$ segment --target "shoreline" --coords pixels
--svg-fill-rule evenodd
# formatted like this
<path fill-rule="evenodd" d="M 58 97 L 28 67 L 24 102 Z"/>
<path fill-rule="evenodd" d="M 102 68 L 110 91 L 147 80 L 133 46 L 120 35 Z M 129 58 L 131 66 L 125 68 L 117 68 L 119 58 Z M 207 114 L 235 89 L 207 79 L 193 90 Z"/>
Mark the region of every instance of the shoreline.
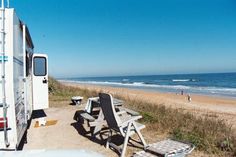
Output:
<path fill-rule="evenodd" d="M 223 119 L 230 123 L 235 129 L 236 127 L 236 100 L 234 99 L 218 97 L 215 97 L 203 95 L 191 94 L 191 97 L 192 101 L 188 102 L 187 95 L 176 94 L 172 93 L 165 93 L 154 91 L 149 91 L 133 89 L 114 87 L 103 86 L 99 85 L 83 84 L 63 82 L 60 83 L 62 83 L 69 86 L 77 87 L 85 89 L 92 90 L 107 92 L 116 95 L 120 95 L 133 99 L 137 99 L 154 104 L 162 104 L 168 107 L 171 107 L 186 110 L 187 112 L 191 112 L 198 115 L 208 115 L 208 114 L 218 118 Z"/>
<path fill-rule="evenodd" d="M 192 91 L 190 90 L 192 89 L 174 89 L 162 88 L 160 87 L 158 88 L 146 86 L 135 86 L 127 84 L 118 85 L 114 84 L 107 84 L 97 83 L 99 84 L 94 83 L 80 82 L 75 81 L 61 80 L 57 80 L 60 82 L 68 84 L 72 83 L 73 84 L 87 85 L 96 86 L 105 87 L 120 88 L 129 89 L 145 91 L 150 92 L 164 93 L 177 94 L 181 94 L 181 90 L 182 91 L 186 94 L 202 96 L 207 96 L 216 98 L 227 99 L 231 99 L 236 101 L 236 96 L 232 95 L 216 93 L 212 92 L 207 93 L 206 91 L 200 92 L 200 90 L 196 91 L 196 89 Z M 223 87 L 221 88 L 225 88 L 227 87 Z"/>
<path fill-rule="evenodd" d="M 106 88 L 123 89 L 138 91 L 141 91 L 151 93 L 166 94 L 181 95 L 181 89 L 179 93 L 175 92 L 153 89 L 141 88 L 135 87 L 117 86 L 113 86 L 98 84 L 80 83 L 67 81 L 61 80 L 58 81 L 64 84 L 70 85 L 70 84 L 83 86 L 84 87 L 93 87 Z M 211 98 L 220 99 L 236 101 L 236 97 L 225 96 L 216 94 L 215 95 L 213 94 L 195 93 L 191 93 L 185 92 L 183 89 L 184 94 L 182 95 L 185 95 L 189 94 L 195 96 L 203 97 L 207 97 Z"/>

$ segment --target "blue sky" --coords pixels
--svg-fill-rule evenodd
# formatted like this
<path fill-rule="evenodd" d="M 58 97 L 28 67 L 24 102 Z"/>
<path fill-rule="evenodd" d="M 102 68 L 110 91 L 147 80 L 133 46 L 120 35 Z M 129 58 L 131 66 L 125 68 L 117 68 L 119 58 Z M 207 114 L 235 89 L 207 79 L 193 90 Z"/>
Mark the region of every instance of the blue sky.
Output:
<path fill-rule="evenodd" d="M 15 8 L 19 17 L 28 25 L 35 45 L 35 52 L 47 53 L 49 57 L 49 70 L 51 76 L 58 77 L 72 77 L 101 76 L 134 75 L 165 74 L 190 73 L 227 72 L 236 72 L 236 0 L 46 0 L 11 0 L 10 6 Z"/>

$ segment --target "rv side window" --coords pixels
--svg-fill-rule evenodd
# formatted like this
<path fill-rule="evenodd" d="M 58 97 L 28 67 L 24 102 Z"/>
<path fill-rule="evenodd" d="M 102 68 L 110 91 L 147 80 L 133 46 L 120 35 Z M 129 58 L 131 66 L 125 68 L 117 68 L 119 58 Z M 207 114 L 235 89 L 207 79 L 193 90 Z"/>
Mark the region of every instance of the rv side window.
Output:
<path fill-rule="evenodd" d="M 46 65 L 47 67 L 46 62 L 46 58 L 44 57 L 34 57 L 34 75 L 37 76 L 44 76 L 47 74 Z"/>

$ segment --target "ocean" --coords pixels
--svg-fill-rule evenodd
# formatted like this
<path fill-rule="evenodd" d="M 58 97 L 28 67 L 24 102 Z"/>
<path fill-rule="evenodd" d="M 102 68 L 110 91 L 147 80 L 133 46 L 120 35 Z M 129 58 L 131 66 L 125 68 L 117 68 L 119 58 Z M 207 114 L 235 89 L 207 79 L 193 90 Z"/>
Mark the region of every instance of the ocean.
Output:
<path fill-rule="evenodd" d="M 76 78 L 63 78 L 58 80 L 65 82 L 70 82 L 82 84 L 90 84 L 107 86 L 128 88 L 144 90 L 153 91 L 166 92 L 177 93 L 181 93 L 182 91 L 186 94 L 198 94 L 205 95 L 220 96 L 227 97 L 236 98 L 236 73 L 214 73 L 210 74 L 188 74 L 166 75 L 159 75 L 137 76 L 128 76 L 106 77 L 98 77 Z"/>

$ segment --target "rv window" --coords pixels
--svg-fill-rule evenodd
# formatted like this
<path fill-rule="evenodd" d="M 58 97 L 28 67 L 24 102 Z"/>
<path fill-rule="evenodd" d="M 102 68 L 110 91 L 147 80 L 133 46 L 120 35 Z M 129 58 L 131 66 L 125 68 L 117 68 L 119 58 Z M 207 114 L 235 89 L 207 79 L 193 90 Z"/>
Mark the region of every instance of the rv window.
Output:
<path fill-rule="evenodd" d="M 46 58 L 44 57 L 34 57 L 34 75 L 37 76 L 45 76 L 47 74 L 46 65 Z"/>

